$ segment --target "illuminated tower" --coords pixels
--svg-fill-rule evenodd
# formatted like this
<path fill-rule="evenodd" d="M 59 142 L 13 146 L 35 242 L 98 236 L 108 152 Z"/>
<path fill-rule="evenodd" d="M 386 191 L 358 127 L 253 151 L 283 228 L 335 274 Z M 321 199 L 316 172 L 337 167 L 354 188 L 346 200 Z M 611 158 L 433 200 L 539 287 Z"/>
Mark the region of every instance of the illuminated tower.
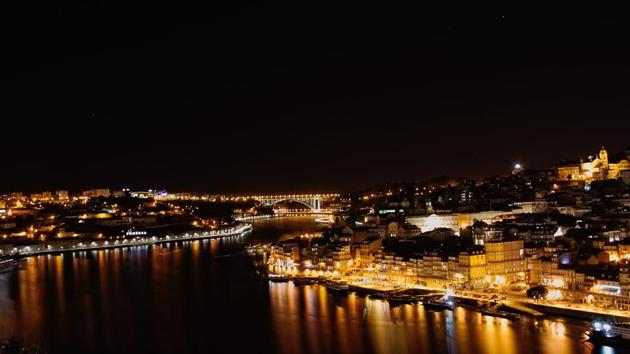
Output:
<path fill-rule="evenodd" d="M 599 153 L 599 167 L 601 179 L 607 179 L 608 177 L 609 163 L 608 158 L 608 154 L 604 146 L 603 148 L 603 145 Z"/>

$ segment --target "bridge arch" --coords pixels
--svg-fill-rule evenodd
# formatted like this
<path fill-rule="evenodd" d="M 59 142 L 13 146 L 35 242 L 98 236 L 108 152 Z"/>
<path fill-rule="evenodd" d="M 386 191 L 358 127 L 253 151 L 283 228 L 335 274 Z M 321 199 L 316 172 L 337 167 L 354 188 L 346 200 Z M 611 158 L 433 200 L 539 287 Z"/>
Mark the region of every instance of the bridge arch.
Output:
<path fill-rule="evenodd" d="M 242 201 L 251 200 L 258 201 L 261 205 L 270 206 L 285 201 L 297 202 L 307 207 L 315 212 L 322 212 L 322 205 L 323 201 L 330 201 L 340 196 L 339 194 L 332 194 L 288 194 L 266 195 L 244 195 L 220 196 L 220 198 L 230 201 Z"/>
<path fill-rule="evenodd" d="M 318 212 L 321 210 L 322 202 L 320 197 L 316 196 L 273 196 L 269 197 L 263 197 L 253 198 L 259 201 L 263 205 L 268 206 L 272 206 L 279 203 L 284 202 L 296 202 L 301 204 L 307 207 L 313 211 Z"/>
<path fill-rule="evenodd" d="M 304 201 L 292 199 L 283 199 L 275 201 L 268 203 L 264 203 L 264 205 L 271 206 L 284 202 L 295 202 L 303 205 L 307 207 L 312 210 L 316 210 L 316 207 L 313 205 Z"/>

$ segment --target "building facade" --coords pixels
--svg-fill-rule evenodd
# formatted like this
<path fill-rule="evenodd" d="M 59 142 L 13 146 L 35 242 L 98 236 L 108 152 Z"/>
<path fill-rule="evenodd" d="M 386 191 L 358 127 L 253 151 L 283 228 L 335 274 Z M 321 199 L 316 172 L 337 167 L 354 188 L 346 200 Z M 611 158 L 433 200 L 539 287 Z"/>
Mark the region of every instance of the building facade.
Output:
<path fill-rule="evenodd" d="M 630 149 L 626 149 L 625 153 L 616 154 L 611 157 L 603 146 L 596 157 L 590 156 L 586 159 L 578 161 L 570 161 L 564 162 L 557 166 L 556 171 L 556 179 L 559 181 L 582 181 L 587 182 L 610 179 L 618 179 L 627 176 L 627 171 L 630 171 Z"/>
<path fill-rule="evenodd" d="M 485 244 L 485 248 L 487 260 L 487 274 L 492 277 L 499 284 L 513 281 L 524 278 L 526 269 L 524 247 L 524 241 L 519 239 L 500 239 L 489 241 Z"/>

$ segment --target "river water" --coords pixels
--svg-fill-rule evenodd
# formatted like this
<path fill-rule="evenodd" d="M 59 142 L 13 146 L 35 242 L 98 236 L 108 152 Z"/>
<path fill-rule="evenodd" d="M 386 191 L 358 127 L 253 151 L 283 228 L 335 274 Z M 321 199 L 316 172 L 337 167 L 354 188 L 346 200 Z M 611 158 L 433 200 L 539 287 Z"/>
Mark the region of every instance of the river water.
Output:
<path fill-rule="evenodd" d="M 50 353 L 305 353 L 313 354 L 325 353 L 408 353 L 431 354 L 438 353 L 485 354 L 540 353 L 559 354 L 582 353 L 625 353 L 630 351 L 602 347 L 596 348 L 582 342 L 586 324 L 579 321 L 525 318 L 515 321 L 482 316 L 478 313 L 460 309 L 450 312 L 430 312 L 417 305 L 390 307 L 386 301 L 368 299 L 354 295 L 332 295 L 322 286 L 295 287 L 292 283 L 268 283 L 257 279 L 251 262 L 242 252 L 243 242 L 268 241 L 318 231 L 321 226 L 311 218 L 300 217 L 257 221 L 252 234 L 244 238 L 182 242 L 152 246 L 34 257 L 23 261 L 17 270 L 0 274 L 0 338 L 14 338 L 26 345 L 36 345 Z"/>

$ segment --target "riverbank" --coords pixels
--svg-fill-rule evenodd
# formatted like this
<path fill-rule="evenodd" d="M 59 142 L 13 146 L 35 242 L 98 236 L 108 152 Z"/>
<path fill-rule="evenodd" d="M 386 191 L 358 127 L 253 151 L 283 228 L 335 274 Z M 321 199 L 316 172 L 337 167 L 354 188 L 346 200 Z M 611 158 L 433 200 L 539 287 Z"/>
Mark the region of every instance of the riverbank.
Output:
<path fill-rule="evenodd" d="M 537 304 L 529 302 L 520 301 L 522 305 L 550 316 L 563 317 L 588 321 L 607 320 L 614 322 L 630 322 L 630 314 L 625 314 L 618 311 L 606 311 L 593 309 L 589 310 L 566 306 L 561 306 L 545 304 Z"/>
<path fill-rule="evenodd" d="M 502 299 L 490 299 L 487 294 L 482 293 L 454 291 L 451 295 L 456 304 L 468 304 L 472 301 L 482 304 L 493 303 L 499 305 L 506 311 L 534 317 L 551 317 L 571 319 L 585 321 L 599 321 L 604 320 L 616 322 L 630 322 L 630 314 L 619 311 L 591 308 L 585 308 L 577 304 L 571 304 L 557 303 L 559 304 L 537 302 L 531 299 L 507 295 Z M 351 277 L 334 278 L 349 285 L 349 292 L 354 292 L 363 295 L 368 295 L 392 292 L 398 292 L 412 289 L 446 295 L 447 291 L 443 288 L 414 285 L 398 285 L 384 281 L 378 282 L 367 282 Z M 285 276 L 287 280 L 312 279 L 323 284 L 328 279 L 334 279 L 326 276 L 313 277 Z M 470 309 L 470 306 L 464 306 Z"/>
<path fill-rule="evenodd" d="M 189 241 L 214 238 L 233 237 L 237 237 L 251 232 L 253 229 L 251 224 L 243 224 L 235 227 L 199 232 L 191 232 L 175 235 L 167 235 L 163 237 L 137 237 L 129 239 L 123 239 L 86 242 L 79 242 L 61 245 L 46 244 L 15 247 L 5 253 L 0 249 L 0 256 L 17 258 L 45 254 L 82 251 L 100 250 L 127 247 L 148 246 L 163 243 L 182 241 Z"/>

